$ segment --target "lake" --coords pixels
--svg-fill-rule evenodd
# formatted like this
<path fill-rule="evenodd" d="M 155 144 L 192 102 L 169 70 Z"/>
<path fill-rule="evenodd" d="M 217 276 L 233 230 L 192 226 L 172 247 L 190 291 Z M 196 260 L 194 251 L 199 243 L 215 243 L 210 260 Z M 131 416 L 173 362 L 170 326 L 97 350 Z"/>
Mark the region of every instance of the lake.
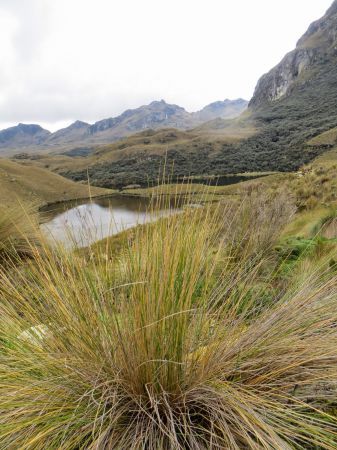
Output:
<path fill-rule="evenodd" d="M 84 200 L 55 204 L 45 208 L 41 212 L 41 216 L 43 221 L 41 228 L 50 240 L 61 243 L 69 247 L 75 246 L 82 247 L 89 245 L 96 241 L 118 233 L 134 226 L 152 221 L 159 217 L 162 217 L 178 210 L 168 206 L 157 210 L 155 214 L 149 214 L 150 200 L 137 197 L 130 197 L 119 195 L 115 195 L 110 197 L 92 199 L 92 201 Z"/>

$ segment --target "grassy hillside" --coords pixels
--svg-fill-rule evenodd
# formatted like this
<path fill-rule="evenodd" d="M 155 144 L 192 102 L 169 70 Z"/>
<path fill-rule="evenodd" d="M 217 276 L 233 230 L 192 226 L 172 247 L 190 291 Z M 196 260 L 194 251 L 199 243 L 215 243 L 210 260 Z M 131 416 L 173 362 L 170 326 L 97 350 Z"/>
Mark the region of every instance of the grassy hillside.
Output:
<path fill-rule="evenodd" d="M 40 205 L 77 198 L 84 198 L 89 196 L 89 191 L 87 186 L 75 183 L 49 171 L 38 167 L 30 166 L 24 166 L 15 162 L 3 159 L 0 159 L 0 205 L 6 205 L 10 206 L 19 201 L 26 203 L 27 201 Z M 91 190 L 91 195 L 102 195 L 111 192 L 105 189 L 93 187 Z"/>
<path fill-rule="evenodd" d="M 77 181 L 83 181 L 87 179 L 87 170 L 89 169 L 90 180 L 94 185 L 110 188 L 125 186 L 131 184 L 140 184 L 147 187 L 149 181 L 155 183 L 166 159 L 168 170 L 171 170 L 174 165 L 174 176 L 196 175 L 218 173 L 230 173 L 241 172 L 236 164 L 229 165 L 225 168 L 217 168 L 217 163 L 214 157 L 222 151 L 224 145 L 230 146 L 255 133 L 255 128 L 250 121 L 235 120 L 226 122 L 219 119 L 194 130 L 188 131 L 182 131 L 174 129 L 152 130 L 146 130 L 112 144 L 100 145 L 91 155 L 74 157 L 64 154 L 48 154 L 30 155 L 20 154 L 18 161 L 23 164 L 33 165 L 51 170 Z"/>

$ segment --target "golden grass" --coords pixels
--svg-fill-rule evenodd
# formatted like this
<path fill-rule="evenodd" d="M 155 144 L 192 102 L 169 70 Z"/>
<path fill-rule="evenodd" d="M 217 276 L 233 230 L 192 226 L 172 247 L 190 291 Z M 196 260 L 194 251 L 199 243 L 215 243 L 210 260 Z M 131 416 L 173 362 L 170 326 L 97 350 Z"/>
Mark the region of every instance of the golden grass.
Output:
<path fill-rule="evenodd" d="M 202 202 L 225 200 L 236 198 L 240 200 L 245 198 L 251 191 L 258 190 L 269 192 L 275 192 L 279 189 L 281 185 L 287 185 L 289 181 L 293 178 L 293 174 L 279 173 L 262 172 L 262 177 L 224 186 L 211 186 L 198 183 L 193 183 L 193 177 L 188 183 L 182 184 L 175 183 L 145 188 L 127 189 L 121 192 L 121 195 L 129 195 L 143 197 L 152 197 L 168 195 L 172 197 L 178 195 L 189 197 L 189 201 Z M 255 172 L 244 174 L 248 177 L 258 175 Z"/>
<path fill-rule="evenodd" d="M 337 127 L 329 130 L 309 140 L 307 144 L 311 146 L 320 146 L 322 145 L 333 146 L 337 145 Z"/>
<path fill-rule="evenodd" d="M 3 448 L 41 449 L 177 449 L 306 449 L 310 448 L 335 449 L 337 444 L 336 421 L 328 412 L 336 397 L 335 384 L 337 373 L 336 276 L 326 278 L 311 276 L 266 308 L 261 306 L 252 319 L 251 308 L 259 304 L 259 293 L 242 309 L 242 299 L 247 293 L 242 285 L 253 285 L 257 270 L 247 270 L 246 260 L 233 264 L 230 257 L 232 246 L 223 234 L 221 220 L 226 213 L 221 206 L 202 209 L 190 209 L 149 226 L 137 228 L 132 241 L 118 258 L 108 259 L 104 248 L 90 264 L 86 259 L 62 250 L 54 254 L 48 249 L 23 271 L 0 273 L 0 441 Z"/>
<path fill-rule="evenodd" d="M 91 196 L 110 194 L 111 190 L 93 187 L 89 191 L 88 186 L 82 184 L 76 183 L 42 168 L 22 165 L 6 159 L 0 159 L 0 205 L 11 206 L 20 202 L 36 204 L 40 206 L 49 203 L 79 198 L 85 198 Z"/>
<path fill-rule="evenodd" d="M 38 229 L 38 220 L 37 215 L 33 213 L 33 207 L 24 209 L 23 206 L 17 205 L 10 208 L 2 206 L 0 206 L 0 265 L 5 265 L 9 262 L 17 261 L 19 259 L 33 256 L 35 247 L 39 244 L 40 240 Z"/>

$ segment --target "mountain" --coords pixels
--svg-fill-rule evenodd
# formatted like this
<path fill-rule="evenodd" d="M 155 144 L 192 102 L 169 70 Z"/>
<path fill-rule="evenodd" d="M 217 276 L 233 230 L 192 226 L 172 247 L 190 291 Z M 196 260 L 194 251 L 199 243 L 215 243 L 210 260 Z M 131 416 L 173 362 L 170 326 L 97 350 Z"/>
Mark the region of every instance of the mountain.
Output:
<path fill-rule="evenodd" d="M 92 125 L 89 130 L 90 136 L 99 137 L 100 141 L 110 142 L 145 129 L 156 129 L 166 127 L 170 128 L 187 129 L 194 125 L 193 115 L 189 113 L 183 108 L 177 105 L 167 103 L 163 100 L 159 101 L 154 101 L 147 105 L 142 106 L 136 109 L 131 109 L 127 110 L 119 116 L 99 121 Z"/>
<path fill-rule="evenodd" d="M 67 127 L 52 133 L 42 129 L 39 125 L 19 125 L 0 132 L 0 151 L 16 149 L 20 150 L 24 149 L 28 150 L 53 149 L 68 147 L 68 152 L 84 154 L 90 152 L 90 148 L 95 145 L 113 142 L 122 138 L 146 129 L 175 128 L 183 130 L 194 127 L 205 121 L 220 117 L 226 118 L 238 116 L 246 109 L 248 102 L 242 99 L 228 100 L 215 102 L 196 112 L 190 113 L 180 106 L 166 103 L 164 100 L 152 102 L 148 105 L 144 105 L 138 108 L 126 110 L 119 116 L 98 121 L 91 125 L 81 121 L 77 121 Z"/>
<path fill-rule="evenodd" d="M 42 128 L 41 126 L 33 124 L 25 124 L 19 123 L 17 126 L 11 127 L 7 129 L 0 131 L 0 148 L 12 148 L 10 149 L 20 148 L 33 145 L 38 146 L 46 140 L 51 134 L 50 132 Z"/>
<path fill-rule="evenodd" d="M 248 105 L 251 117 L 259 127 L 259 133 L 241 145 L 242 149 L 255 148 L 254 152 L 257 162 L 263 162 L 270 167 L 275 167 L 279 170 L 295 170 L 302 164 L 308 162 L 320 153 L 325 151 L 326 147 L 312 146 L 308 143 L 312 138 L 337 126 L 337 0 L 335 0 L 324 16 L 310 25 L 307 31 L 299 40 L 295 49 L 286 55 L 280 63 L 258 81 L 253 97 Z"/>
<path fill-rule="evenodd" d="M 287 54 L 280 63 L 269 72 L 261 77 L 256 87 L 254 95 L 249 104 L 249 106 L 255 109 L 269 102 L 274 102 L 278 100 L 292 96 L 309 89 L 314 93 L 312 88 L 316 86 L 315 82 L 320 81 L 320 84 L 333 84 L 333 80 L 328 78 L 329 72 L 337 54 L 336 42 L 337 38 L 337 31 L 336 27 L 337 19 L 337 1 L 334 2 L 324 17 L 312 23 L 307 31 L 300 39 L 297 44 L 296 49 Z"/>
<path fill-rule="evenodd" d="M 57 144 L 64 145 L 85 139 L 88 134 L 90 128 L 90 124 L 81 121 L 77 121 L 67 127 L 50 134 L 48 138 L 44 142 L 44 144 L 48 144 L 55 145 Z"/>
<path fill-rule="evenodd" d="M 337 0 L 335 0 L 324 16 L 313 23 L 299 40 L 295 49 L 286 55 L 278 65 L 272 69 L 259 80 L 248 108 L 240 117 L 230 120 L 218 118 L 203 124 L 188 132 L 182 137 L 172 130 L 169 135 L 177 137 L 169 140 L 162 137 L 160 129 L 148 137 L 140 135 L 126 139 L 116 146 L 108 146 L 97 151 L 92 159 L 88 159 L 89 175 L 96 184 L 108 187 L 134 183 L 146 185 L 149 179 L 154 179 L 163 163 L 164 155 L 167 165 L 174 165 L 176 176 L 189 175 L 238 173 L 257 171 L 294 171 L 335 145 L 334 140 L 331 144 L 324 136 L 334 136 L 337 123 Z M 88 171 L 75 167 L 71 171 L 68 164 L 65 175 L 78 180 L 85 179 Z M 203 119 L 209 110 L 221 109 L 217 102 L 204 109 Z"/>
<path fill-rule="evenodd" d="M 247 108 L 248 104 L 246 100 L 239 98 L 240 99 L 233 100 L 225 99 L 227 100 L 214 102 L 206 106 L 201 110 L 195 113 L 192 113 L 196 121 L 200 123 L 207 122 L 213 120 L 217 118 L 230 119 L 234 118 L 238 116 Z"/>
<path fill-rule="evenodd" d="M 163 100 L 159 101 L 154 101 L 148 105 L 142 106 L 136 109 L 129 109 L 119 116 L 97 122 L 90 127 L 89 132 L 90 136 L 97 136 L 102 141 L 111 142 L 146 129 L 174 128 L 184 130 L 194 127 L 206 121 L 214 119 L 218 117 L 223 118 L 230 118 L 238 116 L 247 108 L 248 102 L 242 99 L 232 100 L 228 100 L 215 102 L 208 105 L 201 110 L 196 112 L 190 113 L 183 108 L 177 105 L 167 103 Z"/>

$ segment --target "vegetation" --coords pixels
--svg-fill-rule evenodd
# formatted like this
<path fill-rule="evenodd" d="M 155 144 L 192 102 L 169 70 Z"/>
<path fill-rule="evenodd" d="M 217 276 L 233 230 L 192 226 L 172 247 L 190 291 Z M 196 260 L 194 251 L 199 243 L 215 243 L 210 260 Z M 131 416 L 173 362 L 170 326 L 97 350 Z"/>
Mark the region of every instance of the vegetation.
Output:
<path fill-rule="evenodd" d="M 0 159 L 0 204 L 9 207 L 20 202 L 27 204 L 35 204 L 40 207 L 45 204 L 79 198 L 108 194 L 110 191 L 100 188 L 92 187 L 90 191 L 87 185 L 77 184 L 60 176 L 38 167 L 20 164 L 4 159 Z"/>
<path fill-rule="evenodd" d="M 37 246 L 39 245 L 39 238 L 37 230 L 37 218 L 32 211 L 29 212 L 19 205 L 18 206 L 9 208 L 1 206 L 0 209 L 0 266 L 6 265 L 10 262 L 20 259 L 29 257 L 33 257 Z"/>
<path fill-rule="evenodd" d="M 189 131 L 149 130 L 102 147 L 62 148 L 61 155 L 16 155 L 19 163 L 0 159 L 0 449 L 47 450 L 201 450 L 232 449 L 333 450 L 337 448 L 337 190 L 336 39 L 336 1 L 326 17 L 309 28 L 295 51 L 261 81 L 247 113 L 232 121 L 215 120 Z M 85 187 L 88 180 L 96 186 L 124 189 L 128 195 L 150 196 L 169 205 L 173 193 L 179 211 L 107 239 L 83 249 L 49 245 L 40 238 L 35 212 L 23 210 L 18 201 L 39 206 L 50 202 L 108 194 L 111 190 Z M 292 82 L 284 96 L 270 103 L 269 88 L 283 88 L 282 64 L 287 65 L 290 57 Z M 158 173 L 169 170 L 169 179 L 182 184 L 158 186 Z M 81 185 L 45 170 L 61 173 Z M 274 86 L 264 86 L 270 79 Z"/>
<path fill-rule="evenodd" d="M 322 260 L 300 280 L 292 278 L 281 284 L 284 256 L 278 260 L 273 245 L 293 210 L 288 196 L 283 193 L 269 197 L 252 192 L 240 208 L 209 203 L 206 208 L 188 208 L 182 213 L 169 216 L 147 226 L 139 226 L 121 237 L 118 252 L 109 252 L 110 239 L 94 246 L 85 253 L 46 248 L 41 252 L 35 251 L 33 260 L 9 271 L 0 271 L 0 441 L 3 448 L 47 449 L 214 449 L 218 448 L 287 449 L 335 449 L 337 444 L 337 432 L 335 379 L 337 375 L 336 276 L 330 265 Z M 299 254 L 293 266 L 293 273 L 306 261 Z"/>

